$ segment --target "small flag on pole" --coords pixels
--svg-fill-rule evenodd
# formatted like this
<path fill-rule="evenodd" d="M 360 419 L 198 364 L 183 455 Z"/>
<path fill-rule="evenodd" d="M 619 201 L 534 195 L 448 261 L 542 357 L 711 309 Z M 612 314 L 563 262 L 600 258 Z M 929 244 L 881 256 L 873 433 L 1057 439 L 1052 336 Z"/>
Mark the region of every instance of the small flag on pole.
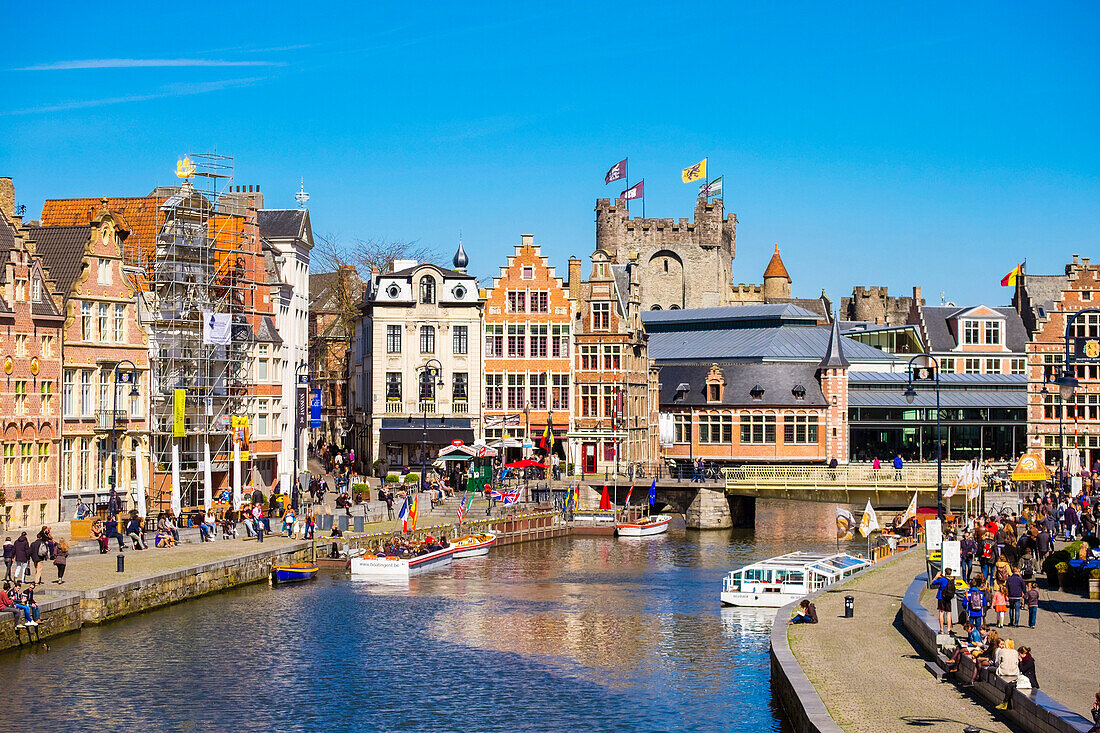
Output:
<path fill-rule="evenodd" d="M 408 529 L 409 501 L 407 497 L 406 497 L 401 506 L 397 517 L 402 521 L 402 531 L 407 533 Z"/>
<path fill-rule="evenodd" d="M 625 190 L 620 194 L 620 198 L 627 199 L 627 200 L 643 198 L 643 193 L 644 179 L 632 187 Z"/>
<path fill-rule="evenodd" d="M 1019 275 L 1023 273 L 1023 264 L 1020 263 L 1001 279 L 1001 286 L 1015 286 Z"/>
<path fill-rule="evenodd" d="M 408 525 L 409 531 L 416 531 L 417 521 L 417 498 L 414 496 L 412 500 L 411 507 L 409 511 Z"/>
<path fill-rule="evenodd" d="M 629 506 L 630 500 L 634 486 L 633 484 L 632 484 L 625 498 L 624 502 L 624 506 Z"/>
<path fill-rule="evenodd" d="M 649 504 L 651 507 L 655 505 L 655 498 L 656 496 L 655 491 L 656 483 L 656 479 L 653 479 L 649 490 L 648 499 Z"/>
<path fill-rule="evenodd" d="M 915 492 L 912 500 L 900 519 L 897 523 L 899 527 L 917 516 L 917 493 Z"/>
<path fill-rule="evenodd" d="M 877 515 L 875 511 L 868 500 L 867 504 L 859 525 L 859 531 L 864 537 L 868 537 L 873 531 L 880 529 L 879 523 L 877 519 Z"/>
<path fill-rule="evenodd" d="M 605 185 L 618 180 L 626 178 L 627 166 L 627 159 L 625 157 L 624 159 L 615 164 L 607 173 L 605 176 Z"/>
<path fill-rule="evenodd" d="M 723 188 L 722 177 L 719 177 L 708 183 L 705 182 L 700 185 L 700 197 L 710 197 L 722 195 Z"/>
<path fill-rule="evenodd" d="M 682 169 L 682 179 L 685 184 L 699 180 L 705 180 L 707 177 L 707 158 L 705 158 L 697 164 Z"/>

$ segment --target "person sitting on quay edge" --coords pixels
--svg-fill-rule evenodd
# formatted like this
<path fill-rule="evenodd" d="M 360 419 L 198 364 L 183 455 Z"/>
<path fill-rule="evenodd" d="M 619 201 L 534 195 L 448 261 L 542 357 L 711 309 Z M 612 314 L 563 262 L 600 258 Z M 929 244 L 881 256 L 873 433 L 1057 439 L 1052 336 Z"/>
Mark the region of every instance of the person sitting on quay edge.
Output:
<path fill-rule="evenodd" d="M 37 626 L 38 624 L 34 619 L 31 605 L 28 603 L 25 595 L 21 589 L 20 583 L 17 582 L 12 586 L 9 598 L 11 607 L 22 611 L 24 615 L 24 625 L 29 626 Z"/>
<path fill-rule="evenodd" d="M 117 515 L 112 514 L 108 518 L 104 525 L 104 534 L 107 540 L 108 546 L 110 538 L 117 539 L 120 553 L 124 552 L 124 542 L 123 537 L 119 530 Z"/>
<path fill-rule="evenodd" d="M 800 603 L 794 614 L 787 625 L 807 623 L 814 624 L 818 623 L 818 618 L 815 605 L 807 599 L 803 599 Z"/>
<path fill-rule="evenodd" d="M 127 537 L 132 541 L 135 550 L 142 550 L 147 549 L 147 544 L 144 539 L 143 533 L 142 522 L 136 511 L 132 511 L 126 526 Z"/>

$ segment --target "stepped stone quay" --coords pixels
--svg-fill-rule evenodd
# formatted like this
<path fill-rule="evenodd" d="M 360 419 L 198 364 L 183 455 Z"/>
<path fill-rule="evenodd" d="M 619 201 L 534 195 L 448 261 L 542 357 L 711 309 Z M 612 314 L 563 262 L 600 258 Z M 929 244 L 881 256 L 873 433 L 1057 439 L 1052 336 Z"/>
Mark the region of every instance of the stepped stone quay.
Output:
<path fill-rule="evenodd" d="M 969 725 L 980 731 L 1087 731 L 1090 706 L 1097 688 L 1097 641 L 1098 605 L 1075 595 L 1042 588 L 1037 628 L 999 628 L 1001 636 L 1032 648 L 1040 690 L 1030 693 L 1030 702 L 1017 690 L 1012 715 L 994 708 L 1003 699 L 1003 683 L 982 682 L 966 689 L 949 680 L 941 682 L 943 657 L 933 652 L 936 637 L 935 592 L 926 588 L 924 545 L 918 545 L 814 597 L 820 624 L 783 626 L 790 614 L 781 608 L 773 633 L 773 660 L 788 642 L 796 670 L 792 675 L 773 662 L 773 681 L 779 674 L 779 698 L 796 709 L 791 718 L 797 731 L 843 731 L 847 733 L 873 733 L 914 728 L 933 731 L 961 731 Z M 854 599 L 854 617 L 845 619 L 845 597 Z M 795 678 L 800 671 L 809 682 L 800 686 Z M 907 598 L 916 612 L 902 612 Z M 963 664 L 963 674 L 968 676 L 973 668 Z M 961 636 L 962 626 L 955 623 L 954 630 Z M 920 608 L 926 611 L 922 625 Z"/>

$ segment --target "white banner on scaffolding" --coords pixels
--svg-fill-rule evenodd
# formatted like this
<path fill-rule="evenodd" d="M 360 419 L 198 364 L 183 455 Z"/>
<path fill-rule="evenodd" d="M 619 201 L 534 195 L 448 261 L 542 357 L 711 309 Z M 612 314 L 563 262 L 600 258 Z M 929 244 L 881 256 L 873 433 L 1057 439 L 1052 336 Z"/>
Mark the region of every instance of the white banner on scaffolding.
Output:
<path fill-rule="evenodd" d="M 223 313 L 204 312 L 203 329 L 203 344 L 229 345 L 231 341 L 231 331 L 232 321 L 231 314 Z"/>
<path fill-rule="evenodd" d="M 140 445 L 135 441 L 136 446 L 134 452 L 136 476 L 137 485 L 136 489 L 135 506 L 138 513 L 139 517 L 146 517 L 147 511 L 146 500 L 145 465 L 143 451 Z"/>
<path fill-rule="evenodd" d="M 173 439 L 172 446 L 172 478 L 170 507 L 173 515 L 178 519 L 181 510 L 180 493 L 180 466 L 178 442 Z"/>
<path fill-rule="evenodd" d="M 203 498 L 205 511 L 209 512 L 212 505 L 212 487 L 211 464 L 210 448 L 208 438 L 204 442 L 204 462 L 203 466 L 204 480 L 204 496 Z"/>

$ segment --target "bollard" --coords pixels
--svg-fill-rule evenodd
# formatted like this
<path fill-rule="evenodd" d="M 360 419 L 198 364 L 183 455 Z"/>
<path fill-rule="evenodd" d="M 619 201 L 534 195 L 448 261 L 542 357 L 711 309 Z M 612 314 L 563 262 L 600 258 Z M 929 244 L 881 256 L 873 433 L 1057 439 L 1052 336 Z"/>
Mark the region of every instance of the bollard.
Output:
<path fill-rule="evenodd" d="M 124 572 L 125 556 L 121 553 L 117 554 L 116 563 L 117 563 L 116 572 L 120 573 Z"/>
<path fill-rule="evenodd" d="M 854 618 L 854 597 L 850 595 L 846 595 L 844 598 L 844 618 Z"/>

